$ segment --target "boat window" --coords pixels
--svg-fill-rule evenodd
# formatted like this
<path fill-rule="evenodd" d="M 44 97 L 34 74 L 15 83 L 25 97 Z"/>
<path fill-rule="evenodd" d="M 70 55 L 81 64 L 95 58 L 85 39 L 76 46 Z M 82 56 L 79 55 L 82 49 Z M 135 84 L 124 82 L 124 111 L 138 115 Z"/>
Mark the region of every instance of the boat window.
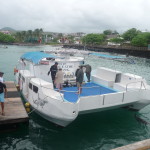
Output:
<path fill-rule="evenodd" d="M 33 85 L 33 90 L 36 94 L 38 91 L 38 87 Z"/>
<path fill-rule="evenodd" d="M 51 57 L 45 59 L 48 60 L 53 60 L 54 62 L 55 58 L 49 58 Z"/>
<path fill-rule="evenodd" d="M 22 79 L 24 83 L 25 81 L 25 79 L 22 75 Z"/>
<path fill-rule="evenodd" d="M 19 72 L 19 78 L 21 78 L 21 74 Z"/>
<path fill-rule="evenodd" d="M 32 91 L 32 85 L 33 84 L 29 83 L 29 87 Z"/>

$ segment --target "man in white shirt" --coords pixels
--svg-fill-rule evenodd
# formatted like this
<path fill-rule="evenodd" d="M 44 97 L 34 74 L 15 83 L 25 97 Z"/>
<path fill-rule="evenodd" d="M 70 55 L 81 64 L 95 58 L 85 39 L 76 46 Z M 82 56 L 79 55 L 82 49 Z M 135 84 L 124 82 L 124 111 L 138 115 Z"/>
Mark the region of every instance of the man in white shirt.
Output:
<path fill-rule="evenodd" d="M 62 72 L 62 68 L 59 68 L 57 74 L 56 72 L 55 80 L 56 88 L 58 88 L 58 90 L 62 90 L 64 81 L 63 80 L 64 72 Z"/>

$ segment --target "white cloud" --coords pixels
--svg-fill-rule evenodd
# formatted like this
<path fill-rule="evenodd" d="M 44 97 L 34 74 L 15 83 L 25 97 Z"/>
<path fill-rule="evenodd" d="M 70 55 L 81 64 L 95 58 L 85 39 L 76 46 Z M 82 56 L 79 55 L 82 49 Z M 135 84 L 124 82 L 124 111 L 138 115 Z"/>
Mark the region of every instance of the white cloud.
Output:
<path fill-rule="evenodd" d="M 43 28 L 44 31 L 61 32 L 76 32 L 80 31 L 87 32 L 101 32 L 107 29 L 117 30 L 122 32 L 134 27 L 140 30 L 148 29 L 149 31 L 150 21 L 149 13 L 150 7 L 150 0 L 39 0 L 41 1 L 33 0 L 3 0 L 5 1 L 0 0 L 1 9 L 0 10 L 0 28 L 7 27 L 11 27 L 18 30 L 29 30 L 29 29 L 33 30 L 37 28 Z"/>

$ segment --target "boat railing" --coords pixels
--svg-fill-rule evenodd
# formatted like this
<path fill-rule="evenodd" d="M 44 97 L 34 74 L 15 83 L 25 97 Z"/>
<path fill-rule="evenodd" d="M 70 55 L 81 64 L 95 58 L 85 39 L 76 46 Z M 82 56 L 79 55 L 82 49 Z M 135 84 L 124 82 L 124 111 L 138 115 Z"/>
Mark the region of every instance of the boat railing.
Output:
<path fill-rule="evenodd" d="M 49 87 L 46 87 L 41 85 L 42 88 L 50 89 L 51 90 L 59 93 L 63 101 L 67 101 L 64 99 L 64 96 L 62 94 L 66 92 L 67 93 L 79 93 L 78 96 L 78 101 L 81 95 L 79 92 L 81 90 L 71 91 L 65 90 L 53 89 Z M 99 88 L 100 90 L 100 96 L 101 94 L 101 87 L 99 86 L 93 86 L 89 87 L 79 87 L 82 89 L 86 89 Z"/>
<path fill-rule="evenodd" d="M 144 87 L 146 91 L 146 87 L 143 81 L 134 81 L 136 82 L 131 82 L 126 84 L 126 92 L 128 90 L 128 86 L 131 84 L 141 83 L 140 86 L 139 90 L 140 88 L 141 90 L 143 86 Z"/>
<path fill-rule="evenodd" d="M 63 101 L 65 101 L 64 96 L 62 94 L 65 92 L 73 93 L 77 93 L 78 91 L 79 90 L 75 91 L 69 91 L 65 90 L 53 89 L 49 87 L 46 87 L 41 85 L 42 88 L 45 88 L 59 93 Z M 49 97 L 51 96 L 46 96 Z"/>
<path fill-rule="evenodd" d="M 80 90 L 75 91 L 71 91 L 63 90 L 56 90 L 60 92 L 58 93 L 66 93 L 64 92 L 71 93 L 78 93 L 79 91 Z M 78 100 L 80 96 L 80 95 L 79 93 L 78 96 Z M 63 96 L 63 101 L 65 101 L 64 97 Z"/>
<path fill-rule="evenodd" d="M 101 92 L 101 87 L 100 86 L 91 86 L 91 87 L 80 87 L 80 89 L 92 89 L 92 88 L 99 88 L 100 89 L 100 96 L 102 92 Z M 78 101 L 81 95 L 80 93 L 78 94 Z M 78 91 L 79 92 L 79 91 Z"/>

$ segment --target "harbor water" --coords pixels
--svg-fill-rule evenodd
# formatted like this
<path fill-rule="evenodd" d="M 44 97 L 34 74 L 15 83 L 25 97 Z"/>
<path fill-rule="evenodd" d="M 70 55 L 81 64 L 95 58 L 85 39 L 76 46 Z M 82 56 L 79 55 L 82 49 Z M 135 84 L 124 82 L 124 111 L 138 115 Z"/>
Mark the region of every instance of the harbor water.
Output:
<path fill-rule="evenodd" d="M 18 130 L 10 132 L 5 132 L 0 133 L 0 150 L 107 150 L 132 143 L 150 138 L 150 105 L 138 112 L 134 112 L 123 108 L 112 110 L 102 112 L 79 116 L 75 121 L 65 128 L 61 128 L 47 121 L 39 116 L 34 112 L 30 114 L 29 126 L 22 125 Z M 150 85 L 150 60 L 148 59 L 129 56 L 129 61 L 127 62 L 100 58 L 96 56 L 83 55 L 85 58 L 85 63 L 91 64 L 93 70 L 97 67 L 105 67 L 135 74 L 144 77 Z M 36 46 L 32 47 L 22 46 L 9 46 L 8 44 L 7 48 L 0 48 L 0 71 L 4 71 L 4 79 L 7 81 L 13 81 L 14 77 L 13 70 L 17 63 L 20 56 L 26 52 L 33 51 L 51 50 L 55 48 L 50 46 Z M 136 119 L 136 115 L 146 121 L 146 123 L 140 122 Z M 77 54 L 80 56 L 82 54 Z"/>

